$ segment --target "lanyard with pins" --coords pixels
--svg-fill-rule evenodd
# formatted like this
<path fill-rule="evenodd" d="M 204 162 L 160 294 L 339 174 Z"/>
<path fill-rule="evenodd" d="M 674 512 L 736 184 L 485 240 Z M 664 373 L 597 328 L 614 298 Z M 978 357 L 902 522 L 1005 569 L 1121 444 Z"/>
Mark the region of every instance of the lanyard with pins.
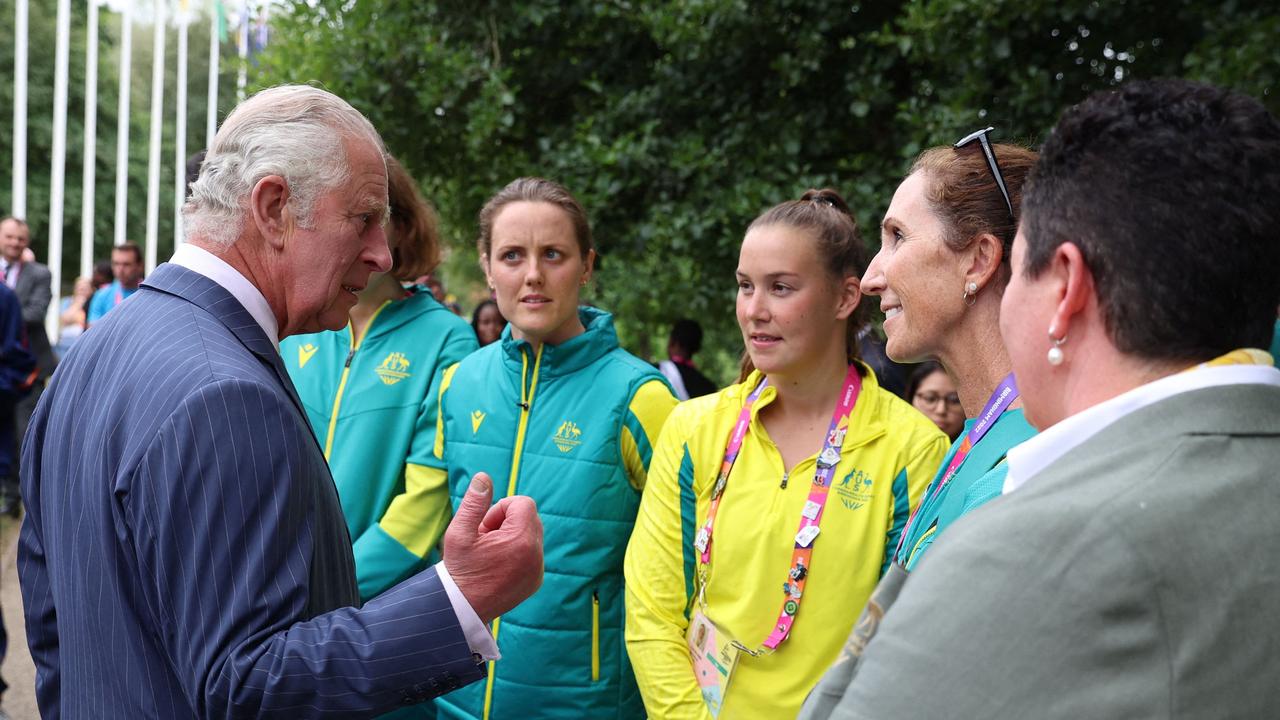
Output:
<path fill-rule="evenodd" d="M 841 427 L 842 422 L 854 408 L 861 388 L 861 378 L 856 365 L 850 365 L 821 451 L 818 456 L 814 479 L 802 511 L 786 582 L 783 587 L 784 599 L 778 619 L 763 646 L 769 651 L 774 650 L 787 638 L 794 623 L 810 568 L 814 542 L 820 532 L 820 524 L 834 473 L 841 456 L 841 448 L 849 427 Z M 694 544 L 699 554 L 699 599 L 704 599 L 709 572 L 710 554 L 715 521 L 728 479 L 738 455 L 750 424 L 752 407 L 769 381 L 765 378 L 753 391 L 746 400 L 727 444 L 723 463 L 714 487 L 706 521 L 697 534 Z M 758 654 L 738 644 L 739 648 L 751 654 Z"/>

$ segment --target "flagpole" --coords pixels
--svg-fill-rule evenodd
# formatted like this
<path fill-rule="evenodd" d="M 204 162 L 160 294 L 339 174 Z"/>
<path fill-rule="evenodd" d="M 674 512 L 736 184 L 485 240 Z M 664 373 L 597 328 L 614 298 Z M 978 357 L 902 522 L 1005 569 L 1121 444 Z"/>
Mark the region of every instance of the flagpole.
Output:
<path fill-rule="evenodd" d="M 46 319 L 46 329 L 49 337 L 56 337 L 59 329 L 59 314 L 63 236 L 67 109 L 70 32 L 70 0 L 58 0 L 56 27 L 54 110 L 52 137 L 48 264 L 51 274 L 51 299 Z"/>
<path fill-rule="evenodd" d="M 165 47 L 165 0 L 156 0 L 153 39 L 153 58 L 150 121 L 150 138 L 146 229 L 145 270 L 149 274 L 156 266 L 158 235 L 159 192 L 161 154 Z"/>
<path fill-rule="evenodd" d="M 211 0 L 211 21 L 208 66 L 208 92 L 205 149 L 210 148 L 217 130 L 218 106 L 218 93 L 220 54 L 221 15 L 218 6 L 219 0 Z"/>
<path fill-rule="evenodd" d="M 177 249 L 183 240 L 182 208 L 185 201 L 186 175 L 187 80 L 188 18 L 186 0 L 180 0 L 177 18 L 178 32 L 178 45 L 176 91 L 175 156 L 174 181 L 174 205 L 173 250 Z"/>
<path fill-rule="evenodd" d="M 89 276 L 92 270 L 94 247 L 96 155 L 96 127 L 99 12 L 96 0 L 86 0 L 88 11 L 86 53 L 86 64 L 82 182 L 82 206 L 80 276 Z"/>
<path fill-rule="evenodd" d="M 126 1 L 122 11 L 118 90 L 118 106 L 114 225 L 114 245 L 120 245 L 126 242 L 129 146 L 129 127 L 131 79 L 132 27 L 132 1 Z"/>
<path fill-rule="evenodd" d="M 240 18 L 241 23 L 238 34 L 238 43 L 239 63 L 237 79 L 237 104 L 245 99 L 245 90 L 247 82 L 247 66 L 249 35 L 249 0 L 242 0 Z"/>
<path fill-rule="evenodd" d="M 14 85 L 13 120 L 13 139 L 11 213 L 17 217 L 24 218 L 26 214 L 27 115 L 28 47 L 28 0 L 15 0 L 15 31 Z"/>

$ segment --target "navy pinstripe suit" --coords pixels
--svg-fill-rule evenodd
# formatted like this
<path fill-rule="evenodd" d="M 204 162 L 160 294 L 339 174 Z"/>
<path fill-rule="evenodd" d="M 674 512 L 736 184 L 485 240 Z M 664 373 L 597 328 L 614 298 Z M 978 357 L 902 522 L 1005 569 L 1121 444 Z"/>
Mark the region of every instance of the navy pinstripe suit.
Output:
<path fill-rule="evenodd" d="M 226 290 L 203 276 L 176 265 L 161 265 L 130 302 L 123 304 L 79 340 L 53 379 L 33 419 L 24 447 L 21 484 L 29 511 L 20 536 L 19 569 L 41 712 L 45 718 L 356 717 L 378 714 L 406 703 L 420 702 L 482 677 L 434 569 L 418 574 L 359 609 L 349 538 L 331 476 L 277 352 L 258 324 Z"/>

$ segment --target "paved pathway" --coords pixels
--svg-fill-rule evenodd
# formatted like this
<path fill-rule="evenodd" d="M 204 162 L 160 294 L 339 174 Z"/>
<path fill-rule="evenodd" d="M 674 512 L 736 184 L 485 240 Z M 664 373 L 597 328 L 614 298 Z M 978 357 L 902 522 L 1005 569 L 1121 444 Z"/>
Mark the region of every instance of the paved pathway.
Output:
<path fill-rule="evenodd" d="M 8 650 L 0 665 L 0 674 L 10 686 L 4 694 L 2 708 L 15 720 L 39 720 L 34 694 L 35 669 L 27 649 L 23 621 L 22 602 L 16 570 L 16 552 L 19 523 L 5 516 L 0 521 L 0 607 L 3 611 L 3 622 L 8 635 Z"/>

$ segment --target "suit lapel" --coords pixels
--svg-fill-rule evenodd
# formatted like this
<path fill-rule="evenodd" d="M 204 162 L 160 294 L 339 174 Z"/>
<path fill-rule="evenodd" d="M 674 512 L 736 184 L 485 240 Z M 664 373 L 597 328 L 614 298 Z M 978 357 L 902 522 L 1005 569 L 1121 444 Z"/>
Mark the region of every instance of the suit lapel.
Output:
<path fill-rule="evenodd" d="M 142 286 L 182 298 L 203 309 L 220 322 L 251 352 L 271 368 L 299 412 L 306 418 L 305 410 L 276 348 L 255 319 L 230 292 L 205 276 L 175 264 L 167 263 L 161 265 L 143 282 Z"/>

